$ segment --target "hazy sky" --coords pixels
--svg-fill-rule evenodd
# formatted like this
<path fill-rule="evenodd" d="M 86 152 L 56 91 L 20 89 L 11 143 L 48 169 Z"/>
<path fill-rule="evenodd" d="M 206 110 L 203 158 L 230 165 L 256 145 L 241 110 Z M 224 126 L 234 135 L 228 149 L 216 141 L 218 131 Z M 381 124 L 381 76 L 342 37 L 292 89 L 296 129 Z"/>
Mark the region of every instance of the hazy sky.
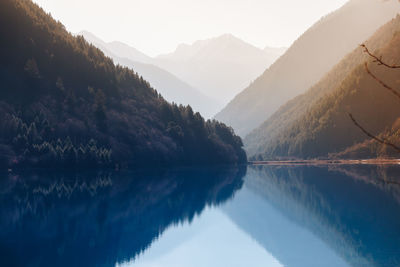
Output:
<path fill-rule="evenodd" d="M 151 56 L 175 50 L 176 46 L 181 43 L 191 43 L 197 40 L 218 36 L 225 33 L 230 33 L 260 48 L 267 46 L 289 46 L 301 34 L 321 17 L 343 5 L 348 0 L 206 0 L 33 0 L 65 25 L 69 31 L 75 33 L 83 30 L 87 30 L 107 41 L 118 40 L 129 44 Z"/>

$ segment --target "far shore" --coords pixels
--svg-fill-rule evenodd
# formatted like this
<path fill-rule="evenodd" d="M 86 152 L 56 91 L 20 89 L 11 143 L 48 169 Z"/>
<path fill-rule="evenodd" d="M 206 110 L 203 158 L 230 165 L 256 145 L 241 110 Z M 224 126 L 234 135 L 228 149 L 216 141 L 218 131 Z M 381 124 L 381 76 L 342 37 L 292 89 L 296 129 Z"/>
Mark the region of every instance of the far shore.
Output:
<path fill-rule="evenodd" d="M 249 164 L 252 165 L 269 165 L 276 166 L 297 165 L 400 165 L 400 159 L 367 159 L 345 160 L 337 160 L 331 159 L 323 160 L 316 159 L 314 160 L 294 160 L 272 161 L 250 161 Z"/>

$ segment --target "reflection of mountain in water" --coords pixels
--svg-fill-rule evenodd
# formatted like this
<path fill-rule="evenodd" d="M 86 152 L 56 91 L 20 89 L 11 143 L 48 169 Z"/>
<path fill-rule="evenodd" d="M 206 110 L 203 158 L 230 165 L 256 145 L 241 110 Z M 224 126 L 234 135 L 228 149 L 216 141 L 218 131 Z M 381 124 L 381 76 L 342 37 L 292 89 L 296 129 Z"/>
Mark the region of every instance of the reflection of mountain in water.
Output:
<path fill-rule="evenodd" d="M 284 266 L 318 266 L 318 262 L 324 266 L 339 266 L 349 264 L 355 266 L 400 266 L 400 249 L 398 245 L 400 241 L 400 186 L 392 182 L 398 180 L 399 167 L 354 166 L 331 169 L 316 167 L 275 167 L 261 166 L 249 168 L 245 181 L 244 189 L 238 194 L 234 201 L 224 208 L 226 212 L 243 230 L 247 232 L 277 258 Z M 342 258 L 348 263 L 340 262 Z M 278 217 L 283 215 L 284 220 Z"/>
<path fill-rule="evenodd" d="M 192 220 L 196 214 L 201 213 L 206 206 L 217 205 L 232 197 L 235 191 L 241 188 L 245 169 L 230 168 L 230 169 L 213 169 L 168 171 L 136 172 L 69 175 L 9 176 L 0 180 L 0 256 L 5 266 L 113 266 L 118 262 L 126 261 L 135 257 L 149 246 L 169 225 Z"/>

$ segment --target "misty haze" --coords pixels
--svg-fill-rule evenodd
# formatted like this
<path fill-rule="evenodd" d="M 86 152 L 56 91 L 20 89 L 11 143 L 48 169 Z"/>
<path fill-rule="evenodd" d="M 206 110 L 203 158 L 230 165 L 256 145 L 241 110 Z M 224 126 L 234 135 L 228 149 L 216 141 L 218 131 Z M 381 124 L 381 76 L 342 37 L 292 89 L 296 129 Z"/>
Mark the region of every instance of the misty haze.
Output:
<path fill-rule="evenodd" d="M 132 1 L 118 0 L 0 0 L 0 266 L 60 266 L 171 267 L 342 266 L 400 266 L 400 29 L 400 0 L 234 0 L 136 0 Z"/>

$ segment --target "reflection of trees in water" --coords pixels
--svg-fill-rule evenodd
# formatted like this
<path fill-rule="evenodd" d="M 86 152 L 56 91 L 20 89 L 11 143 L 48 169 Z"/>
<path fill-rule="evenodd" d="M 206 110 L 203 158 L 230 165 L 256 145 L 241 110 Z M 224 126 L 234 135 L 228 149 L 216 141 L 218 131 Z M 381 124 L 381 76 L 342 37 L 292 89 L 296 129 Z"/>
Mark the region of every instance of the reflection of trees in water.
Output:
<path fill-rule="evenodd" d="M 288 218 L 311 231 L 333 249 L 350 264 L 356 266 L 364 265 L 389 266 L 398 266 L 400 262 L 400 250 L 397 245 L 400 239 L 400 200 L 400 191 L 398 186 L 385 183 L 381 179 L 397 180 L 400 168 L 395 166 L 386 167 L 372 166 L 342 166 L 333 170 L 322 167 L 272 167 L 260 166 L 249 169 L 246 178 L 246 186 L 261 196 L 283 213 Z M 265 237 L 261 236 L 253 236 L 262 244 Z"/>
<path fill-rule="evenodd" d="M 1 182 L 2 190 L 0 196 L 0 256 L 6 265 L 15 266 L 34 264 L 42 266 L 114 266 L 116 262 L 130 260 L 145 250 L 169 225 L 193 220 L 194 216 L 201 213 L 206 206 L 218 205 L 227 200 L 242 186 L 242 178 L 246 172 L 244 168 L 206 169 L 190 169 L 170 171 L 151 171 L 91 174 L 66 174 L 29 176 L 25 175 L 11 176 Z"/>
<path fill-rule="evenodd" d="M 360 165 L 362 166 L 354 165 L 350 165 L 348 166 L 330 166 L 329 170 L 340 172 L 356 180 L 362 181 L 367 184 L 371 184 L 378 188 L 387 194 L 389 194 L 400 203 L 400 178 L 399 171 L 400 167 L 393 165 Z"/>

